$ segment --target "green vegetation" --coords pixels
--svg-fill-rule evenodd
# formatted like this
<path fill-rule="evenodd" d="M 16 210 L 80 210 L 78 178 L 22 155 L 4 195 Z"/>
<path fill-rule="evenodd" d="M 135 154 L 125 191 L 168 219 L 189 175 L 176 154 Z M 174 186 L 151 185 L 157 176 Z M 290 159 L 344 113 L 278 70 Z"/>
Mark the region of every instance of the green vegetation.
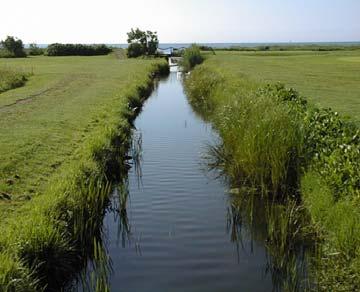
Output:
<path fill-rule="evenodd" d="M 204 58 L 201 53 L 200 48 L 196 45 L 194 44 L 188 48 L 184 50 L 182 55 L 183 59 L 181 63 L 182 68 L 186 71 L 189 71 L 197 65 L 201 64 L 204 60 Z"/>
<path fill-rule="evenodd" d="M 295 88 L 311 102 L 319 107 L 331 108 L 335 111 L 339 112 L 341 116 L 349 116 L 356 121 L 360 122 L 360 102 L 359 98 L 360 86 L 360 75 L 358 74 L 360 66 L 360 51 L 322 52 L 311 52 L 307 51 L 301 52 L 225 52 L 216 51 L 217 57 L 209 57 L 208 65 L 212 67 L 222 67 L 228 70 L 235 77 L 240 79 L 245 76 L 256 82 L 265 83 L 275 83 L 280 82 L 286 84 L 287 86 Z"/>
<path fill-rule="evenodd" d="M 203 66 L 196 68 L 186 82 L 186 87 L 190 101 L 195 109 L 199 111 L 202 116 L 213 122 L 220 135 L 223 144 L 217 152 L 225 173 L 229 176 L 234 184 L 239 186 L 248 185 L 256 188 L 263 193 L 281 197 L 288 193 L 288 188 L 296 187 L 296 175 L 298 171 L 303 147 L 303 136 L 304 132 L 301 126 L 301 117 L 298 113 L 296 105 L 292 107 L 286 104 L 280 94 L 285 91 L 283 95 L 287 96 L 292 93 L 282 89 L 264 88 L 258 89 L 259 85 L 249 80 L 234 78 L 225 68 L 213 67 L 207 61 Z"/>
<path fill-rule="evenodd" d="M 35 56 L 44 55 L 44 54 L 46 50 L 37 46 L 37 44 L 33 43 L 29 45 L 29 49 L 26 50 L 28 55 Z"/>
<path fill-rule="evenodd" d="M 298 205 L 296 201 L 290 200 L 281 204 L 274 201 L 265 200 L 254 191 L 246 188 L 232 189 L 229 195 L 230 203 L 228 211 L 228 219 L 227 226 L 232 242 L 236 243 L 240 249 L 243 244 L 245 239 L 249 235 L 254 242 L 264 242 L 267 261 L 265 275 L 271 277 L 274 291 L 310 291 L 313 286 L 307 270 L 307 262 L 312 253 L 313 248 L 312 239 L 312 232 L 309 228 L 304 208 Z"/>
<path fill-rule="evenodd" d="M 112 50 L 105 45 L 104 44 L 98 45 L 94 45 L 72 44 L 64 44 L 54 43 L 56 44 L 51 44 L 47 47 L 46 51 L 46 55 L 51 56 L 88 56 L 105 55 L 109 54 Z"/>
<path fill-rule="evenodd" d="M 128 58 L 135 58 L 144 55 L 150 56 L 151 55 L 156 55 L 159 43 L 158 37 L 156 32 L 148 31 L 141 31 L 138 27 L 136 30 L 132 29 L 128 34 L 128 42 L 129 46 L 127 52 Z"/>
<path fill-rule="evenodd" d="M 301 199 L 318 234 L 324 240 L 319 246 L 319 259 L 314 262 L 313 268 L 318 281 L 318 289 L 352 291 L 357 290 L 360 284 L 360 212 L 359 208 L 360 186 L 360 131 L 354 123 L 344 120 L 336 113 L 328 109 L 319 109 L 292 89 L 287 89 L 279 84 L 265 86 L 260 77 L 253 78 L 256 70 L 261 77 L 269 73 L 260 71 L 266 66 L 255 60 L 261 59 L 263 63 L 270 62 L 273 66 L 272 76 L 283 73 L 282 66 L 291 68 L 290 61 L 299 62 L 300 57 L 306 69 L 307 59 L 309 63 L 329 64 L 329 57 L 334 65 L 334 55 L 329 56 L 319 55 L 317 62 L 314 54 L 284 56 L 278 57 L 276 63 L 273 55 L 248 57 L 241 54 L 224 53 L 210 58 L 205 64 L 196 68 L 186 82 L 189 99 L 198 113 L 213 123 L 221 138 L 221 144 L 213 149 L 214 164 L 230 177 L 232 184 L 239 188 L 255 189 L 259 193 L 288 203 L 289 198 Z M 344 93 L 347 89 L 347 84 L 357 78 L 351 75 L 349 82 L 345 77 L 350 73 L 343 72 Z M 308 82 L 309 87 L 315 86 L 322 76 L 316 76 L 317 68 L 314 72 L 313 84 Z M 259 65 L 246 74 L 246 62 Z M 299 81 L 304 77 L 293 69 L 287 72 L 287 75 L 296 74 Z M 329 89 L 337 84 L 334 79 L 334 84 L 328 84 Z M 281 219 L 274 230 L 282 226 Z M 351 103 L 343 106 L 351 109 Z M 328 100 L 323 100 L 322 104 L 326 105 Z M 359 114 L 359 108 L 355 108 L 355 112 Z M 270 240 L 273 233 L 269 232 Z M 298 69 L 303 70 L 299 64 Z"/>
<path fill-rule="evenodd" d="M 0 67 L 0 93 L 4 92 L 8 90 L 23 86 L 27 80 L 29 75 L 29 74 L 23 72 L 19 70 L 16 70 L 5 67 Z"/>
<path fill-rule="evenodd" d="M 16 57 L 14 58 L 22 57 L 26 57 L 26 52 L 25 54 L 24 46 L 21 40 L 13 37 L 9 35 L 6 39 L 1 41 L 0 44 L 0 57 L 4 57 L 11 58 Z"/>
<path fill-rule="evenodd" d="M 1 233 L 0 238 L 0 291 L 41 291 L 46 284 L 48 290 L 57 289 L 86 263 L 86 257 L 99 249 L 102 220 L 112 186 L 111 182 L 117 179 L 127 169 L 123 162 L 123 158 L 129 146 L 133 119 L 139 111 L 144 100 L 152 90 L 154 75 L 168 73 L 168 66 L 164 61 L 116 59 L 114 55 L 93 57 L 34 57 L 21 60 L 13 59 L 5 64 L 12 68 L 34 68 L 34 74 L 24 87 L 2 93 L 0 100 L 0 153 L 0 194 Z"/>

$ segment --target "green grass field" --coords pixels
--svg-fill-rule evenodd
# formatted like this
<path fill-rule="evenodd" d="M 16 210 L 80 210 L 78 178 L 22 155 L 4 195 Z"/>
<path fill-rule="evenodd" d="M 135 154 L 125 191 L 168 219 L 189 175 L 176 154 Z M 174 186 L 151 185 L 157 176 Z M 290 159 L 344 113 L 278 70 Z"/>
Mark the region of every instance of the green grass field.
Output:
<path fill-rule="evenodd" d="M 122 58 L 122 54 L 115 53 L 107 56 L 89 57 L 31 57 L 24 59 L 1 59 L 0 64 L 13 71 L 32 72 L 25 86 L 8 90 L 0 95 L 0 291 L 43 291 L 45 286 L 50 291 L 56 291 L 85 265 L 85 259 L 92 254 L 94 247 L 102 245 L 96 239 L 102 227 L 103 215 L 111 194 L 112 184 L 127 169 L 123 162 L 130 142 L 132 122 L 145 99 L 152 90 L 155 76 L 168 73 L 168 64 L 161 60 L 140 59 L 132 60 Z"/>
<path fill-rule="evenodd" d="M 0 67 L 28 72 L 33 72 L 25 86 L 5 92 L 0 95 L 0 218 L 5 214 L 4 210 L 9 210 L 43 191 L 49 178 L 62 164 L 68 160 L 87 137 L 91 135 L 96 129 L 107 125 L 109 117 L 113 112 L 113 107 L 120 109 L 126 106 L 128 101 L 124 95 L 129 89 L 139 85 L 139 80 L 144 80 L 149 73 L 152 61 L 120 59 L 113 55 L 94 57 L 29 57 L 25 59 L 0 59 Z"/>
<path fill-rule="evenodd" d="M 257 81 L 273 83 L 278 82 L 284 83 L 288 87 L 293 87 L 315 104 L 321 107 L 330 107 L 334 110 L 345 116 L 347 115 L 360 122 L 360 50 L 357 51 L 319 52 L 293 52 L 289 51 L 283 52 L 216 52 L 216 57 L 210 57 L 207 63 L 210 66 L 226 68 L 230 74 L 232 74 L 243 77 L 245 75 L 252 79 Z"/>

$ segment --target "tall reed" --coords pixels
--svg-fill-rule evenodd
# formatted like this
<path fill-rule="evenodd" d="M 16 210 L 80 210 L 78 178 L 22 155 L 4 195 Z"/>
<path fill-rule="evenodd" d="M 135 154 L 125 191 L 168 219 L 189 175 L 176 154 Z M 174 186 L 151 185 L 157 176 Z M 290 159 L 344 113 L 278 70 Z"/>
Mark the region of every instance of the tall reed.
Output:
<path fill-rule="evenodd" d="M 192 74 L 186 82 L 186 86 L 190 101 L 201 114 L 211 120 L 219 134 L 224 146 L 221 153 L 226 161 L 226 171 L 233 181 L 239 184 L 250 184 L 259 188 L 265 193 L 280 194 L 284 195 L 289 189 L 296 187 L 300 156 L 302 155 L 303 141 L 303 131 L 300 117 L 294 109 L 275 95 L 271 96 L 261 91 L 251 91 L 237 90 L 237 84 L 230 83 L 218 73 L 199 67 Z M 247 87 L 253 87 L 250 83 Z"/>

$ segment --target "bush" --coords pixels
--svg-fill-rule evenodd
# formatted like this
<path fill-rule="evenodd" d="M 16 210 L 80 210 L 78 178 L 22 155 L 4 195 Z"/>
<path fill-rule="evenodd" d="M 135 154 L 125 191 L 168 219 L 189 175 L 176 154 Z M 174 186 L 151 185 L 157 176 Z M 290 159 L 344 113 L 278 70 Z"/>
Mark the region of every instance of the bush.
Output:
<path fill-rule="evenodd" d="M 144 55 L 145 53 L 142 45 L 138 43 L 131 43 L 128 48 L 127 51 L 127 56 L 130 58 L 135 58 Z"/>
<path fill-rule="evenodd" d="M 307 113 L 305 120 L 307 124 L 306 147 L 306 154 L 311 163 L 312 168 L 317 170 L 321 174 L 322 178 L 331 189 L 336 200 L 346 197 L 359 197 L 360 193 L 360 131 L 354 124 L 344 121 L 337 113 L 327 109 L 316 109 Z"/>
<path fill-rule="evenodd" d="M 0 68 L 0 93 L 4 92 L 8 90 L 23 86 L 27 80 L 27 76 L 28 74 L 10 69 L 6 68 Z"/>
<path fill-rule="evenodd" d="M 204 60 L 204 59 L 201 53 L 200 49 L 197 45 L 193 44 L 192 46 L 184 50 L 183 57 L 182 66 L 185 71 L 189 71 L 195 67 L 197 65 L 201 64 Z"/>
<path fill-rule="evenodd" d="M 40 48 L 34 43 L 33 43 L 31 44 L 30 44 L 28 52 L 29 55 L 35 56 L 39 55 L 43 55 L 45 51 L 44 49 Z"/>
<path fill-rule="evenodd" d="M 56 43 L 48 46 L 46 53 L 49 56 L 86 56 L 101 55 L 105 55 L 109 54 L 112 50 L 112 49 L 103 44 L 99 45 L 94 45 L 72 44 L 62 44 Z"/>

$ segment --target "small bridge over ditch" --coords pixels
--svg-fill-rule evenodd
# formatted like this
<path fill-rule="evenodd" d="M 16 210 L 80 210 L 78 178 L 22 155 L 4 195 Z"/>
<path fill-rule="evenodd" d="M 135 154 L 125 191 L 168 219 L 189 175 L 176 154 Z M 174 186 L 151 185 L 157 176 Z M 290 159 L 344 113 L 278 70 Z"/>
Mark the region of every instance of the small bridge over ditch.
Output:
<path fill-rule="evenodd" d="M 184 49 L 186 49 L 186 47 L 170 47 L 166 48 L 158 48 L 158 53 L 161 55 L 171 57 L 175 56 L 179 56 Z"/>
<path fill-rule="evenodd" d="M 180 61 L 181 63 L 182 57 L 168 57 L 169 66 L 172 67 L 180 66 L 179 65 Z"/>

